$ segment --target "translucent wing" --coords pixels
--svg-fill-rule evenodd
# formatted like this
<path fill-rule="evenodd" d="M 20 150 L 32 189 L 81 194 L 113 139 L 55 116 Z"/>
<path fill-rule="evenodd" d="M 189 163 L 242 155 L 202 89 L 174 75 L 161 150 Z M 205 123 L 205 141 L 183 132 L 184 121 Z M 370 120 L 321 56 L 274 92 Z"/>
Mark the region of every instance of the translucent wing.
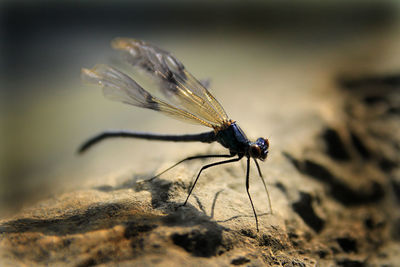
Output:
<path fill-rule="evenodd" d="M 223 126 L 229 119 L 223 108 L 219 103 L 203 85 L 186 70 L 182 63 L 169 53 L 155 46 L 139 40 L 123 38 L 117 38 L 111 43 L 114 49 L 126 51 L 129 63 L 143 70 L 151 77 L 157 81 L 159 86 L 158 88 L 169 104 L 182 110 L 215 127 Z"/>
<path fill-rule="evenodd" d="M 200 124 L 210 127 L 213 127 L 213 125 L 182 109 L 173 106 L 155 97 L 145 90 L 137 83 L 127 75 L 107 65 L 97 65 L 92 69 L 82 69 L 82 79 L 90 83 L 99 85 L 103 87 L 104 95 L 110 99 L 119 101 L 136 106 L 155 110 L 178 119 L 193 123 Z"/>

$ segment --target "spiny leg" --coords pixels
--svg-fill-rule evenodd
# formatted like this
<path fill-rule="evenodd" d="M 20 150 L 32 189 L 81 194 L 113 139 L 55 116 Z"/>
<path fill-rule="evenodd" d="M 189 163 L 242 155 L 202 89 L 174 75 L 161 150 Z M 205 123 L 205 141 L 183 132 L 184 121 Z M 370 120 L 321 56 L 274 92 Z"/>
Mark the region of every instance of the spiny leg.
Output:
<path fill-rule="evenodd" d="M 208 155 L 201 155 L 188 157 L 182 160 L 181 160 L 163 171 L 159 173 L 153 177 L 144 181 L 149 182 L 151 181 L 168 171 L 180 164 L 186 161 L 190 160 L 206 158 L 225 158 L 232 157 L 232 155 L 217 155 L 212 154 Z"/>
<path fill-rule="evenodd" d="M 267 188 L 265 181 L 263 176 L 259 165 L 256 159 L 254 159 L 254 161 L 257 167 L 258 172 L 263 184 L 268 198 L 269 206 L 269 207 L 271 214 L 273 214 L 272 205 L 268 189 Z"/>
<path fill-rule="evenodd" d="M 259 231 L 258 223 L 258 219 L 252 200 L 249 191 L 249 183 L 250 165 L 250 159 L 248 156 L 247 160 L 247 164 L 246 179 L 246 190 L 252 207 L 256 222 L 256 227 L 258 233 Z"/>
<path fill-rule="evenodd" d="M 192 186 L 184 203 L 182 206 L 186 205 L 187 202 L 198 180 L 203 170 L 204 170 L 210 167 L 218 165 L 225 164 L 233 162 L 239 161 L 242 157 L 239 156 L 238 158 L 227 160 L 222 161 L 209 164 L 206 165 L 201 168 Z"/>

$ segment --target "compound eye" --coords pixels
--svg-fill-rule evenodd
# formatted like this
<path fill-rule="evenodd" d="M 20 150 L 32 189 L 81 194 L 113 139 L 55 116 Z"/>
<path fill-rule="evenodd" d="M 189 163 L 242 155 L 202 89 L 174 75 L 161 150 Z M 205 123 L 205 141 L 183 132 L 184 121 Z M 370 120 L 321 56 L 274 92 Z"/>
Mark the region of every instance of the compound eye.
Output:
<path fill-rule="evenodd" d="M 252 157 L 257 158 L 259 158 L 261 154 L 261 150 L 259 146 L 257 145 L 251 145 L 250 148 L 250 152 Z"/>
<path fill-rule="evenodd" d="M 265 138 L 264 140 L 267 150 L 269 147 L 269 140 Z"/>
<path fill-rule="evenodd" d="M 262 148 L 263 149 L 268 149 L 269 147 L 269 140 L 265 138 L 261 138 L 261 137 L 257 139 L 256 144 Z"/>

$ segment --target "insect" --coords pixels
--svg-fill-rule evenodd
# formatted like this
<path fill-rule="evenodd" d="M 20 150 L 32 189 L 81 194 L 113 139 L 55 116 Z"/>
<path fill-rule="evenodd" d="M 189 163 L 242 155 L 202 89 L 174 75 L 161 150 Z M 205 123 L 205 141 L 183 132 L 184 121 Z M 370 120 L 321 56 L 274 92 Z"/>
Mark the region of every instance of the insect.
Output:
<path fill-rule="evenodd" d="M 249 189 L 250 160 L 253 159 L 268 197 L 270 211 L 272 212 L 270 197 L 257 159 L 263 161 L 268 157 L 269 141 L 265 138 L 259 138 L 253 142 L 248 139 L 237 123 L 229 118 L 221 105 L 202 83 L 189 73 L 181 62 L 170 53 L 144 41 L 125 38 L 118 38 L 112 41 L 112 47 L 117 50 L 121 50 L 125 52 L 128 63 L 145 76 L 156 82 L 158 92 L 162 97 L 157 97 L 146 90 L 128 75 L 108 65 L 97 65 L 92 69 L 82 69 L 82 79 L 91 83 L 103 87 L 103 93 L 108 98 L 132 105 L 157 111 L 180 120 L 209 127 L 211 131 L 198 134 L 176 135 L 168 135 L 149 133 L 121 131 L 110 131 L 101 133 L 88 140 L 80 147 L 79 152 L 83 152 L 95 144 L 105 139 L 120 137 L 163 141 L 186 142 L 201 142 L 208 143 L 217 142 L 229 150 L 229 154 L 222 155 L 218 154 L 199 155 L 185 158 L 158 175 L 156 177 L 185 161 L 208 158 L 228 158 L 224 160 L 205 165 L 200 170 L 190 189 L 183 206 L 186 204 L 201 174 L 204 170 L 214 166 L 236 162 L 243 158 L 247 159 L 246 178 L 246 189 L 255 218 L 257 231 L 259 231 L 257 214 L 255 210 Z"/>

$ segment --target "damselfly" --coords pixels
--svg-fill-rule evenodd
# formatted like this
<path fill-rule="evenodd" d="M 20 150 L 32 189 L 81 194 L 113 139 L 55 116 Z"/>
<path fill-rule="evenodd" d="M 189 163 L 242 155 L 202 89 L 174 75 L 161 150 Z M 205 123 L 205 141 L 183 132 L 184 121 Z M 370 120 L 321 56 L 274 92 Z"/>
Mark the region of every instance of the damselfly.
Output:
<path fill-rule="evenodd" d="M 83 152 L 93 145 L 105 139 L 117 137 L 136 138 L 151 140 L 182 142 L 198 142 L 211 143 L 216 141 L 229 150 L 229 154 L 223 155 L 216 154 L 200 155 L 185 158 L 158 175 L 156 177 L 185 161 L 197 159 L 212 158 L 232 158 L 205 165 L 200 170 L 189 192 L 183 205 L 186 204 L 202 172 L 206 169 L 214 166 L 236 162 L 245 157 L 247 161 L 246 178 L 246 189 L 255 218 L 258 232 L 258 219 L 249 190 L 250 159 L 253 159 L 268 197 L 270 211 L 272 212 L 269 194 L 259 165 L 257 160 L 264 161 L 268 156 L 269 141 L 265 138 L 259 138 L 254 142 L 250 142 L 237 123 L 229 118 L 223 108 L 206 87 L 187 71 L 181 62 L 170 53 L 146 42 L 139 40 L 123 38 L 117 38 L 112 43 L 113 48 L 125 52 L 128 63 L 145 76 L 149 77 L 157 83 L 157 89 L 161 96 L 160 98 L 150 93 L 129 76 L 113 67 L 105 65 L 97 65 L 92 69 L 82 69 L 82 76 L 84 80 L 102 86 L 104 95 L 108 98 L 139 107 L 151 109 L 187 122 L 204 125 L 214 130 L 198 134 L 176 135 L 168 135 L 149 133 L 121 131 L 110 131 L 101 133 L 85 142 L 78 152 Z"/>

